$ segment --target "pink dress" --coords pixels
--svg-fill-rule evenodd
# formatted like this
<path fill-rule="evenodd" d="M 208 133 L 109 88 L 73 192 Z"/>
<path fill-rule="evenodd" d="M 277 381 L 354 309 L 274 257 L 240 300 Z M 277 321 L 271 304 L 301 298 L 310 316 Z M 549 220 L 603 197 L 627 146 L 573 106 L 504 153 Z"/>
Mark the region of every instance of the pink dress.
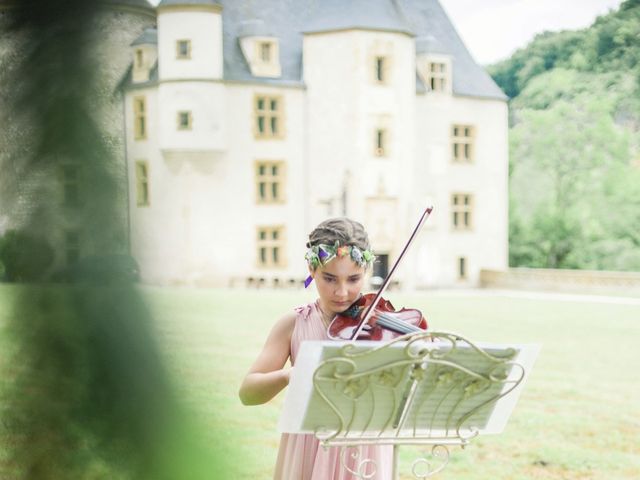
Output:
<path fill-rule="evenodd" d="M 349 473 L 341 463 L 339 447 L 324 448 L 320 446 L 319 441 L 311 434 L 286 434 L 282 434 L 274 476 L 274 480 L 355 480 L 359 478 Z M 320 310 L 316 302 L 296 309 L 297 314 L 291 340 L 291 362 L 294 366 L 300 343 L 305 340 L 324 340 L 328 339 Z M 364 459 L 373 459 L 376 463 L 376 474 L 370 478 L 374 480 L 390 480 L 392 475 L 393 446 L 363 446 L 360 452 L 360 461 Z M 347 463 L 352 470 L 357 471 L 357 463 L 355 459 Z M 366 474 L 371 473 L 371 466 L 366 466 L 364 470 Z"/>

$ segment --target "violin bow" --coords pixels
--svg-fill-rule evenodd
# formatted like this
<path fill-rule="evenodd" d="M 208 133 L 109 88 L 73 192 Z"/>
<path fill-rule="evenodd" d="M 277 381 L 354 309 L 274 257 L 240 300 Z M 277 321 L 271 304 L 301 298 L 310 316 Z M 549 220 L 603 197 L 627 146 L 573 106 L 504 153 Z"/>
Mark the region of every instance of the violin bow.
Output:
<path fill-rule="evenodd" d="M 400 262 L 420 230 L 433 210 L 433 206 L 429 206 L 424 211 L 418 223 L 393 266 L 384 281 L 374 299 L 365 312 L 363 319 L 355 331 L 350 340 L 354 341 L 362 331 L 372 315 L 383 294 L 390 282 L 391 278 Z"/>

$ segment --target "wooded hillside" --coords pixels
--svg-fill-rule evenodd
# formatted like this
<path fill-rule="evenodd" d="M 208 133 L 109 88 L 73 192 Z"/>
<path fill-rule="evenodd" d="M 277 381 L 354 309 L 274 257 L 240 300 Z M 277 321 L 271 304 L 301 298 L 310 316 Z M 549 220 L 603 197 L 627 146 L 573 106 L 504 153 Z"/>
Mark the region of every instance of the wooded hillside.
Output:
<path fill-rule="evenodd" d="M 640 270 L 640 0 L 625 0 L 618 9 L 598 18 L 591 27 L 576 31 L 548 32 L 539 35 L 526 47 L 516 52 L 511 58 L 489 67 L 489 72 L 510 98 L 510 265 L 515 266 L 620 270 Z"/>

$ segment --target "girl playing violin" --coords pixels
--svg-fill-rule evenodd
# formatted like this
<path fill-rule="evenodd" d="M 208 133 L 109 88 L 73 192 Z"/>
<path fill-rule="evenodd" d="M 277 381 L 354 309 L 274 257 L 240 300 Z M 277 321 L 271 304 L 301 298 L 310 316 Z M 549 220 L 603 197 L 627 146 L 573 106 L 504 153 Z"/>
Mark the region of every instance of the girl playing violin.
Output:
<path fill-rule="evenodd" d="M 316 301 L 285 315 L 276 323 L 268 337 L 263 348 L 242 383 L 239 394 L 244 405 L 254 405 L 266 403 L 289 384 L 290 370 L 284 366 L 289 359 L 294 367 L 299 346 L 303 340 L 328 340 L 327 328 L 335 315 L 346 310 L 360 297 L 366 274 L 375 257 L 371 252 L 368 236 L 361 224 L 347 218 L 338 218 L 324 221 L 310 233 L 305 256 L 310 274 L 306 281 L 305 287 L 315 280 L 318 297 Z M 349 480 L 353 479 L 341 463 L 339 448 L 321 448 L 317 439 L 312 434 L 282 434 L 274 477 L 275 480 Z M 376 480 L 391 479 L 393 446 L 364 446 L 360 456 L 376 461 L 376 475 L 370 478 Z"/>

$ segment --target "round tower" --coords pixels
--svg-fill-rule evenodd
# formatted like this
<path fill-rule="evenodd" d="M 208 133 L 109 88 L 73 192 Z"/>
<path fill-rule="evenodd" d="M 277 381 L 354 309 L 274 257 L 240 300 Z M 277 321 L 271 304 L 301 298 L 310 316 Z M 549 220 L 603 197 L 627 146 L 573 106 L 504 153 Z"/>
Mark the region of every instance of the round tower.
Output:
<path fill-rule="evenodd" d="M 159 81 L 178 79 L 221 79 L 223 75 L 222 26 L 222 6 L 214 0 L 162 0 L 157 8 L 158 18 Z"/>

